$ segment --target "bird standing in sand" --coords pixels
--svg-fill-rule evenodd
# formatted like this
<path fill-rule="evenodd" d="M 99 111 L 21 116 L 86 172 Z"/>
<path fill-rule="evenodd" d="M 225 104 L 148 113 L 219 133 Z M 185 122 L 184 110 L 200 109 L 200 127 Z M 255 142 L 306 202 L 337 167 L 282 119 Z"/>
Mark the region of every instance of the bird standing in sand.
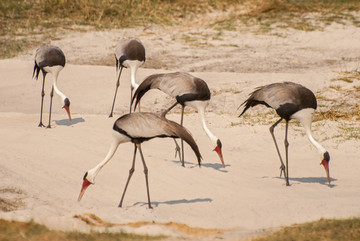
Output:
<path fill-rule="evenodd" d="M 108 153 L 103 161 L 96 166 L 85 173 L 83 180 L 83 184 L 78 199 L 80 201 L 85 191 L 90 184 L 94 184 L 95 178 L 99 172 L 111 159 L 115 153 L 119 145 L 123 143 L 130 142 L 134 143 L 134 152 L 132 164 L 127 181 L 119 206 L 122 207 L 123 200 L 130 180 L 135 168 L 135 161 L 137 149 L 139 149 L 140 154 L 144 168 L 146 183 L 148 202 L 149 209 L 151 206 L 148 181 L 148 171 L 141 148 L 141 143 L 156 137 L 165 137 L 180 138 L 186 141 L 190 146 L 196 155 L 200 167 L 201 161 L 201 155 L 195 141 L 189 132 L 182 126 L 174 122 L 158 116 L 152 113 L 138 112 L 124 115 L 116 120 L 113 126 L 113 139 Z"/>
<path fill-rule="evenodd" d="M 210 100 L 211 94 L 209 89 L 205 81 L 201 79 L 184 72 L 174 72 L 176 73 L 155 74 L 148 76 L 139 86 L 135 92 L 132 101 L 136 100 L 134 107 L 135 109 L 139 101 L 148 90 L 153 89 L 158 89 L 172 97 L 176 98 L 176 102 L 163 113 L 163 116 L 178 104 L 182 106 L 181 120 L 179 124 L 183 125 L 183 118 L 185 105 L 195 108 L 200 115 L 202 127 L 214 146 L 214 151 L 216 151 L 221 161 L 223 167 L 225 167 L 222 152 L 222 143 L 207 127 L 205 119 L 205 110 Z M 182 154 L 180 159 L 184 167 L 184 154 L 183 141 L 182 144 Z"/>
<path fill-rule="evenodd" d="M 109 117 L 112 117 L 118 88 L 120 84 L 120 79 L 123 67 L 130 68 L 131 72 L 131 89 L 130 102 L 131 102 L 133 90 L 136 90 L 139 85 L 136 82 L 136 77 L 137 69 L 144 63 L 146 59 L 145 54 L 145 49 L 143 45 L 140 40 L 136 39 L 121 39 L 117 44 L 115 51 L 116 66 L 117 78 L 116 87 L 112 107 Z M 131 105 L 130 107 L 130 113 L 131 111 Z"/>
<path fill-rule="evenodd" d="M 59 47 L 48 45 L 43 45 L 36 50 L 35 58 L 35 62 L 33 74 L 33 77 L 38 78 L 41 69 L 43 75 L 43 79 L 41 95 L 41 103 L 40 122 L 38 126 L 43 127 L 42 119 L 43 109 L 43 101 L 45 94 L 44 88 L 46 75 L 47 73 L 51 73 L 53 77 L 52 89 L 50 93 L 50 97 L 51 97 L 50 101 L 49 122 L 47 128 L 51 128 L 51 121 L 52 101 L 54 90 L 61 98 L 64 104 L 63 107 L 67 112 L 71 123 L 70 106 L 70 102 L 68 98 L 58 89 L 57 83 L 59 72 L 64 68 L 66 60 L 65 61 L 65 56 L 63 52 Z"/>
<path fill-rule="evenodd" d="M 285 82 L 281 83 L 275 83 L 259 87 L 255 91 L 251 93 L 249 98 L 243 103 L 242 103 L 245 107 L 239 117 L 242 115 L 251 107 L 261 104 L 274 109 L 281 118 L 270 127 L 270 131 L 278 154 L 281 162 L 281 168 L 280 177 L 283 171 L 286 182 L 286 185 L 289 186 L 288 159 L 288 148 L 289 144 L 287 139 L 288 129 L 288 122 L 292 119 L 298 120 L 302 124 L 305 129 L 306 134 L 311 144 L 315 146 L 321 156 L 321 162 L 320 164 L 324 166 L 327 176 L 328 182 L 330 184 L 329 164 L 330 156 L 324 147 L 313 138 L 311 131 L 311 125 L 315 111 L 317 107 L 317 101 L 313 92 L 307 88 L 299 84 L 291 82 Z M 285 135 L 285 143 L 286 165 L 284 165 L 276 140 L 274 134 L 274 129 L 284 118 L 286 122 Z"/>

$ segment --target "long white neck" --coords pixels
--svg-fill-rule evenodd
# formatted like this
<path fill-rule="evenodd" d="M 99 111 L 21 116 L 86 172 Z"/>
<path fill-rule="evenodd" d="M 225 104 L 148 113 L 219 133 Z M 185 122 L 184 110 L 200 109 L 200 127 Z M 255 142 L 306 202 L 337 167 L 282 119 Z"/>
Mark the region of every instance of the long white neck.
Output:
<path fill-rule="evenodd" d="M 138 66 L 137 68 L 137 66 L 132 68 L 131 69 L 131 84 L 135 91 L 138 87 L 140 85 L 136 83 L 136 74 Z"/>
<path fill-rule="evenodd" d="M 320 155 L 322 156 L 326 151 L 326 149 L 319 143 L 313 138 L 311 130 L 311 125 L 313 117 L 315 110 L 311 108 L 307 108 L 300 111 L 299 111 L 292 116 L 292 118 L 296 119 L 304 126 L 306 134 L 308 138 L 312 145 L 314 145 L 317 149 Z"/>
<path fill-rule="evenodd" d="M 64 95 L 59 89 L 57 85 L 58 76 L 60 71 L 62 68 L 58 71 L 53 71 L 52 76 L 53 74 L 53 86 L 56 93 L 57 94 L 60 96 L 63 101 L 66 99 L 65 93 Z"/>
<path fill-rule="evenodd" d="M 136 76 L 137 70 L 139 67 L 139 66 L 145 63 L 137 60 L 127 60 L 123 62 L 123 65 L 130 68 L 131 72 L 131 85 L 134 90 L 136 90 L 139 85 L 136 82 Z"/>
<path fill-rule="evenodd" d="M 113 138 L 110 148 L 105 158 L 97 165 L 93 168 L 88 171 L 87 180 L 92 183 L 96 182 L 95 181 L 95 178 L 99 172 L 111 159 L 115 153 L 120 143 L 120 140 L 117 138 Z"/>
<path fill-rule="evenodd" d="M 310 142 L 316 147 L 318 151 L 321 156 L 326 152 L 326 149 L 319 143 L 313 138 L 311 130 L 311 125 L 307 126 L 303 126 L 305 127 L 306 134 Z"/>
<path fill-rule="evenodd" d="M 213 142 L 214 146 L 216 146 L 218 138 L 209 130 L 206 124 L 205 117 L 205 106 L 201 105 L 196 109 L 198 109 L 198 113 L 199 113 L 202 125 L 203 128 L 206 133 L 211 141 Z"/>

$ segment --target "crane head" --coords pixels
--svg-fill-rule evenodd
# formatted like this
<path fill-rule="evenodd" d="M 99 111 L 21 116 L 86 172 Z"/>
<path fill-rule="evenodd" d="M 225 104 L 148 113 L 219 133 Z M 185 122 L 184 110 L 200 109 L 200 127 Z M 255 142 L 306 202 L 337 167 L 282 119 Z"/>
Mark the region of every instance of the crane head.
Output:
<path fill-rule="evenodd" d="M 80 201 L 86 190 L 92 183 L 93 185 L 93 183 L 87 180 L 87 178 L 88 172 L 86 172 L 83 178 L 83 182 L 82 186 L 78 199 L 78 201 Z"/>
<path fill-rule="evenodd" d="M 224 168 L 225 168 L 225 166 L 222 153 L 222 144 L 219 138 L 216 143 L 217 144 L 215 148 L 214 147 L 214 151 L 216 151 L 219 156 L 220 159 Z"/>
<path fill-rule="evenodd" d="M 72 121 L 70 113 L 70 102 L 68 98 L 65 98 L 64 100 L 64 104 L 63 108 L 66 110 L 69 117 L 70 122 L 72 122 Z"/>
<path fill-rule="evenodd" d="M 320 164 L 321 165 L 323 165 L 325 169 L 327 176 L 328 182 L 330 185 L 330 181 L 329 166 L 330 156 L 328 152 L 326 151 L 323 155 L 323 159 Z"/>

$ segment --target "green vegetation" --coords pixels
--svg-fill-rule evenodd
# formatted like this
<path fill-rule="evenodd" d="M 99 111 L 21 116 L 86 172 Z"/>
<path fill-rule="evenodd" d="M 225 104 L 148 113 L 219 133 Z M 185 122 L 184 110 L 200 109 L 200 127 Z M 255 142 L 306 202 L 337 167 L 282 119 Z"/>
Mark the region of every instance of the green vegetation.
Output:
<path fill-rule="evenodd" d="M 43 240 L 62 241 L 85 241 L 94 240 L 111 241 L 115 241 L 150 240 L 161 240 L 165 238 L 164 236 L 157 236 L 139 235 L 123 233 L 114 233 L 106 232 L 102 233 L 96 232 L 85 233 L 75 232 L 67 232 L 50 230 L 46 227 L 42 225 L 36 223 L 32 221 L 26 223 L 24 222 L 8 221 L 0 219 L 0 240 L 13 241 L 39 241 Z"/>
<path fill-rule="evenodd" d="M 85 31 L 90 27 L 99 29 L 110 28 L 121 28 L 141 26 L 146 27 L 152 24 L 168 25 L 185 23 L 189 21 L 198 20 L 206 14 L 213 11 L 227 12 L 221 19 L 202 21 L 210 28 L 235 31 L 245 27 L 256 27 L 256 31 L 268 32 L 276 28 L 292 28 L 309 31 L 320 28 L 333 22 L 342 23 L 349 22 L 360 27 L 360 22 L 353 13 L 358 12 L 360 7 L 357 0 L 253 0 L 202 0 L 196 1 L 176 0 L 45 0 L 0 0 L 0 58 L 7 58 L 12 57 L 24 50 L 38 44 L 48 37 L 70 30 Z"/>

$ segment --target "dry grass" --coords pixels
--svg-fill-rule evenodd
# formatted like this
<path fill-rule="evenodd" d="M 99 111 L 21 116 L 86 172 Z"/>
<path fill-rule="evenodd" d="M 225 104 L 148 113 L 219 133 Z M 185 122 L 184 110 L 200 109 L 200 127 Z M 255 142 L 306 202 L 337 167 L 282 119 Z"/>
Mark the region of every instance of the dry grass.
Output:
<path fill-rule="evenodd" d="M 15 188 L 5 187 L 7 188 L 0 188 L 0 211 L 4 212 L 8 212 L 16 210 L 25 206 L 24 202 L 22 201 L 24 192 L 22 190 Z"/>
<path fill-rule="evenodd" d="M 305 0 L 301 1 L 289 0 L 222 0 L 218 1 L 210 0 L 189 1 L 185 0 L 106 0 L 102 1 L 96 0 L 1 0 L 0 5 L 0 58 L 7 58 L 15 56 L 20 52 L 37 45 L 45 39 L 69 30 L 86 31 L 90 25 L 94 29 L 102 28 L 121 28 L 141 26 L 145 28 L 153 24 L 169 25 L 174 24 L 184 24 L 188 21 L 203 22 L 209 27 L 235 31 L 244 26 L 257 29 L 258 31 L 265 32 L 275 28 L 294 28 L 304 30 L 313 30 L 322 25 L 334 22 L 350 22 L 360 26 L 360 22 L 352 13 L 360 10 L 359 0 Z M 226 13 L 222 19 L 198 21 L 208 13 L 214 11 Z"/>
<path fill-rule="evenodd" d="M 28 222 L 24 222 L 8 221 L 0 219 L 0 240 L 13 241 L 37 241 L 41 240 L 62 241 L 86 241 L 93 240 L 112 241 L 123 240 L 121 241 L 142 240 L 162 240 L 166 237 L 160 236 L 139 235 L 123 233 L 112 233 L 106 232 L 102 233 L 96 232 L 87 233 L 73 232 L 65 232 L 61 231 L 51 230 L 44 226 L 36 223 L 32 221 Z"/>
<path fill-rule="evenodd" d="M 352 13 L 360 11 L 360 6 L 357 0 L 304 0 L 300 1 L 292 0 L 256 0 L 254 1 L 246 1 L 241 10 L 232 14 L 231 15 L 212 24 L 213 27 L 218 27 L 219 29 L 238 30 L 242 26 L 253 27 L 253 31 L 258 32 L 270 32 L 277 28 L 291 28 L 306 31 L 312 31 L 317 29 L 321 29 L 325 26 L 334 22 L 344 24 L 351 23 L 357 26 L 360 26 L 360 20 Z"/>
<path fill-rule="evenodd" d="M 210 229 L 194 227 L 189 226 L 185 224 L 173 222 L 168 222 L 164 223 L 152 221 L 141 221 L 126 223 L 123 224 L 106 222 L 96 215 L 91 213 L 88 213 L 84 215 L 75 215 L 74 218 L 76 218 L 91 226 L 102 227 L 106 227 L 127 226 L 137 228 L 144 226 L 161 226 L 169 228 L 176 232 L 180 232 L 185 234 L 199 236 L 207 236 L 212 235 L 223 234 L 225 230 L 219 229 Z"/>
<path fill-rule="evenodd" d="M 0 240 L 15 241 L 20 241 L 24 240 L 33 241 L 38 240 L 67 241 L 78 240 L 76 241 L 95 240 L 110 241 L 121 240 L 125 241 L 136 240 L 166 240 L 166 237 L 162 236 L 145 236 L 122 233 L 112 233 L 106 232 L 102 233 L 96 232 L 85 233 L 75 232 L 67 232 L 52 230 L 49 229 L 32 221 L 28 222 L 24 222 L 8 221 L 0 219 Z M 279 231 L 257 238 L 251 239 L 251 241 L 286 241 L 290 240 L 303 241 L 313 241 L 318 240 L 337 241 L 360 240 L 360 218 L 350 218 L 348 219 L 342 219 L 338 220 L 334 219 L 322 219 L 318 221 L 281 228 Z"/>
<path fill-rule="evenodd" d="M 263 237 L 252 239 L 252 241 L 289 241 L 293 240 L 300 241 L 316 241 L 320 240 L 333 241 L 337 241 L 360 240 L 360 218 L 351 218 L 353 219 L 331 220 L 322 219 L 316 222 L 307 223 L 284 228 L 279 231 L 269 235 Z"/>

